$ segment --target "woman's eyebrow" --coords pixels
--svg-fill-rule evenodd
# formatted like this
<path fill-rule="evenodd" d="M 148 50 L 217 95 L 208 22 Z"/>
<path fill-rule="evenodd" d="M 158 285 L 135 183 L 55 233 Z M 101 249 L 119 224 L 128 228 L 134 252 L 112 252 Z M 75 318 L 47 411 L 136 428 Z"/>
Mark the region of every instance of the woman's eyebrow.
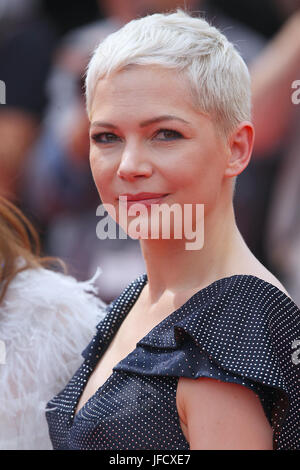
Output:
<path fill-rule="evenodd" d="M 176 120 L 177 120 L 184 123 L 188 125 L 190 125 L 190 123 L 185 120 L 174 115 L 162 115 L 142 122 L 140 123 L 140 127 L 145 127 L 151 124 L 163 121 Z"/>
<path fill-rule="evenodd" d="M 190 125 L 190 123 L 183 119 L 173 115 L 163 115 L 153 118 L 149 119 L 140 123 L 140 128 L 146 127 L 147 126 L 158 122 L 165 121 L 176 120 L 184 123 L 188 125 Z M 99 126 L 114 129 L 118 129 L 118 127 L 111 123 L 102 121 L 95 121 L 91 124 L 91 128 L 93 127 L 97 127 Z"/>

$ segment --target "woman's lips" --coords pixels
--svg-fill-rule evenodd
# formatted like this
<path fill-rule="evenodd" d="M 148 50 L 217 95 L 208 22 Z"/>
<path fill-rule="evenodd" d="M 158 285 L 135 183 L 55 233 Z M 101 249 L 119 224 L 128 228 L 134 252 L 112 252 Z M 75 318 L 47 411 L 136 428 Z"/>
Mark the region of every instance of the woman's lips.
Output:
<path fill-rule="evenodd" d="M 169 195 L 167 194 L 163 195 L 160 195 L 156 197 L 146 197 L 143 199 L 132 199 L 128 196 L 123 195 L 120 199 L 119 197 L 119 203 L 122 204 L 126 205 L 127 203 L 127 208 L 128 208 L 135 204 L 143 204 L 144 206 L 149 207 L 153 204 L 159 204 L 164 201 L 164 199 Z M 127 199 L 124 198 L 126 197 Z"/>

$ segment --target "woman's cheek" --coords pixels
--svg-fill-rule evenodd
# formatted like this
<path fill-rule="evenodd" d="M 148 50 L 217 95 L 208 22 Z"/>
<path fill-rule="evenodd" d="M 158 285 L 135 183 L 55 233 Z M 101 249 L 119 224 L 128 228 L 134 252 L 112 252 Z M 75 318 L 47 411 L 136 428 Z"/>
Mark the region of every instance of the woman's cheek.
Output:
<path fill-rule="evenodd" d="M 90 148 L 89 158 L 90 166 L 92 173 L 93 175 L 94 173 L 94 171 L 96 163 L 95 153 L 93 149 L 92 144 Z"/>
<path fill-rule="evenodd" d="M 100 154 L 99 155 L 99 151 L 96 149 L 91 148 L 90 155 L 90 165 L 93 176 L 98 178 L 103 172 L 103 161 Z"/>

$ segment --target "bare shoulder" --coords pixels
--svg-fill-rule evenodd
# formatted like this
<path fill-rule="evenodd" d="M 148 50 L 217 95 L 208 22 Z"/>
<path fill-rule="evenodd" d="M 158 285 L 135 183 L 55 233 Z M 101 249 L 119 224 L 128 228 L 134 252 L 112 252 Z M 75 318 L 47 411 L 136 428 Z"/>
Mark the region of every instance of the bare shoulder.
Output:
<path fill-rule="evenodd" d="M 252 274 L 259 278 L 260 278 L 276 287 L 289 297 L 291 298 L 290 294 L 288 292 L 284 286 L 275 275 L 273 275 L 270 271 L 265 268 L 256 271 Z"/>
<path fill-rule="evenodd" d="M 216 379 L 204 377 L 197 379 L 181 377 L 178 383 L 176 402 L 182 430 L 192 449 L 273 449 L 273 431 L 266 417 L 259 398 L 253 391 L 239 384 L 224 382 Z"/>
<path fill-rule="evenodd" d="M 236 259 L 234 264 L 231 269 L 241 274 L 251 275 L 261 279 L 273 285 L 289 297 L 291 297 L 287 290 L 280 280 L 270 271 L 253 255 L 247 247 L 247 253 L 243 261 Z"/>
<path fill-rule="evenodd" d="M 236 251 L 232 263 L 231 261 L 229 270 L 231 274 L 236 273 L 255 276 L 269 283 L 277 288 L 290 298 L 293 299 L 285 287 L 282 283 L 268 268 L 264 266 L 261 262 L 251 251 L 244 241 L 244 243 L 242 251 Z"/>

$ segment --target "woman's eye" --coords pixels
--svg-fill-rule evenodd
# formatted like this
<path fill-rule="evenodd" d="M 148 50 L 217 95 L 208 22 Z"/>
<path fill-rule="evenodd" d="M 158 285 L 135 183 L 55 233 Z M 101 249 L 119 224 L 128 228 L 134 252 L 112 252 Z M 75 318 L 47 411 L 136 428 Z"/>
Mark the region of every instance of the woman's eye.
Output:
<path fill-rule="evenodd" d="M 98 133 L 91 136 L 92 140 L 97 143 L 104 144 L 108 144 L 113 143 L 120 140 L 120 137 L 116 135 L 113 133 L 109 133 L 105 132 L 107 133 Z M 175 140 L 179 138 L 182 138 L 182 134 L 176 131 L 168 129 L 161 129 L 155 134 L 155 138 L 162 141 L 170 141 Z"/>
<path fill-rule="evenodd" d="M 111 143 L 117 141 L 115 140 L 120 138 L 119 137 L 112 133 L 100 133 L 92 135 L 92 140 L 93 140 L 98 143 L 102 143 L 104 144 Z"/>
<path fill-rule="evenodd" d="M 172 130 L 164 129 L 162 129 L 158 131 L 155 136 L 161 136 L 158 140 L 168 141 L 171 140 L 177 139 L 182 137 L 182 133 L 181 135 L 179 132 Z"/>

